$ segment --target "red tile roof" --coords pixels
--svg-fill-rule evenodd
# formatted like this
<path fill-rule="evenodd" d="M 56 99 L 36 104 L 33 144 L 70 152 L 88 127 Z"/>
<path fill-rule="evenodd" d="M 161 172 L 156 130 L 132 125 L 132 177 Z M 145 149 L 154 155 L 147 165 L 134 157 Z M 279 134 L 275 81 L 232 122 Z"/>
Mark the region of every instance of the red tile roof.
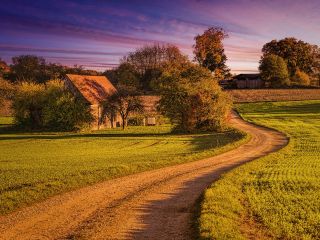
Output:
<path fill-rule="evenodd" d="M 90 76 L 80 75 L 70 74 L 66 74 L 67 78 L 71 81 L 74 86 L 87 101 L 92 105 L 101 103 L 102 102 L 109 96 L 113 94 L 117 91 L 116 89 L 108 79 L 104 76 Z"/>

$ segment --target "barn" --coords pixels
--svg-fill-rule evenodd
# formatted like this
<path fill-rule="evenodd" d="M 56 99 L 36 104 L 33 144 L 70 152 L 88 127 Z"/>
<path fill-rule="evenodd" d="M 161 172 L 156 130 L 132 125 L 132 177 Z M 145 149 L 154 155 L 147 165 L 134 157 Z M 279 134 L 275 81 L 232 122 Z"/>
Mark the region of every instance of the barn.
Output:
<path fill-rule="evenodd" d="M 236 76 L 235 75 L 234 80 L 238 89 L 250 89 L 263 88 L 264 86 L 264 81 L 261 79 L 260 74 L 240 74 Z"/>
<path fill-rule="evenodd" d="M 93 123 L 93 128 L 96 129 L 111 127 L 111 122 L 104 117 L 102 113 L 102 104 L 107 98 L 109 96 L 116 93 L 116 89 L 110 81 L 104 76 L 90 76 L 84 75 L 66 74 L 64 80 L 66 88 L 75 96 L 83 99 L 90 107 L 93 115 L 95 119 Z M 114 120 L 114 126 L 119 126 L 121 121 L 119 116 L 116 116 Z"/>

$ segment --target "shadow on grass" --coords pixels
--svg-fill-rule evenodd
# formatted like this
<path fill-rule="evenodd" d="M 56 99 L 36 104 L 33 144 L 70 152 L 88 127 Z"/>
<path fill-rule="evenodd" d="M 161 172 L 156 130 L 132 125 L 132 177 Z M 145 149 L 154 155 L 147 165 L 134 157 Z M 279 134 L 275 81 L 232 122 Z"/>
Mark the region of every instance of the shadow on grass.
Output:
<path fill-rule="evenodd" d="M 140 137 L 145 137 L 166 136 L 170 136 L 173 134 L 167 133 L 160 133 L 148 134 L 144 133 L 138 134 L 139 133 L 134 134 L 130 133 L 116 134 L 110 133 L 112 134 L 105 134 L 103 133 L 99 134 L 95 133 L 89 134 L 79 134 L 65 133 L 61 134 L 55 133 L 42 133 L 38 135 L 35 133 L 12 132 L 5 132 L 0 133 L 0 140 L 21 140 L 25 139 L 54 140 L 65 139 L 86 138 L 119 138 Z M 2 137 L 1 134 L 6 134 Z"/>
<path fill-rule="evenodd" d="M 171 137 L 175 139 L 171 141 L 180 141 L 177 138 L 181 137 L 181 141 L 184 141 L 192 146 L 194 154 L 206 150 L 223 147 L 228 144 L 242 139 L 245 135 L 235 130 L 230 130 L 223 132 L 214 132 L 210 133 L 206 132 L 191 133 L 163 132 L 152 132 L 152 127 L 146 130 L 151 132 L 131 132 L 136 129 L 129 129 L 129 132 L 118 130 L 113 130 L 109 133 L 105 131 L 99 131 L 91 133 L 44 132 L 24 132 L 10 127 L 6 129 L 0 127 L 0 141 L 9 140 L 9 141 L 26 140 L 45 140 L 88 139 L 96 140 L 99 139 L 104 139 L 108 141 L 116 141 L 128 139 L 130 141 L 135 138 L 142 140 L 156 141 L 156 142 L 147 147 L 154 147 L 164 141 L 170 140 Z"/>

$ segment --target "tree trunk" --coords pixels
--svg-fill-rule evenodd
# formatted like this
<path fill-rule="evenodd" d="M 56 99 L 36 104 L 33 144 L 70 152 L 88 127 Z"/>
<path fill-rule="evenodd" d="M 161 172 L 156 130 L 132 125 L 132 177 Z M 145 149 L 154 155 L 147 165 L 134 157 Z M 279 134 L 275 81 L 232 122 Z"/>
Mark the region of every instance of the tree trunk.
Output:
<path fill-rule="evenodd" d="M 41 118 L 41 114 L 40 110 L 36 109 L 30 109 L 29 112 L 30 112 L 31 122 L 31 127 L 36 129 L 37 128 L 41 127 L 42 123 Z"/>
<path fill-rule="evenodd" d="M 125 116 L 122 116 L 122 129 L 124 130 L 126 126 L 126 120 Z"/>
<path fill-rule="evenodd" d="M 114 128 L 114 120 L 115 118 L 113 114 L 111 114 L 110 119 L 109 117 L 110 123 L 111 128 Z"/>

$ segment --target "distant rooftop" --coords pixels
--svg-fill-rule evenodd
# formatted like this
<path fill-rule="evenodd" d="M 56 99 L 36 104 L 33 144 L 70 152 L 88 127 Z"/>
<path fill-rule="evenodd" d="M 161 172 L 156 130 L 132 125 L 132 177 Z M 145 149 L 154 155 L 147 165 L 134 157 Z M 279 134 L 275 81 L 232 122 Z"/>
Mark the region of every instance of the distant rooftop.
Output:
<path fill-rule="evenodd" d="M 260 78 L 260 74 L 255 73 L 253 74 L 239 74 L 233 77 L 234 79 L 241 80 L 247 80 L 245 79 L 252 80 L 258 79 Z"/>

